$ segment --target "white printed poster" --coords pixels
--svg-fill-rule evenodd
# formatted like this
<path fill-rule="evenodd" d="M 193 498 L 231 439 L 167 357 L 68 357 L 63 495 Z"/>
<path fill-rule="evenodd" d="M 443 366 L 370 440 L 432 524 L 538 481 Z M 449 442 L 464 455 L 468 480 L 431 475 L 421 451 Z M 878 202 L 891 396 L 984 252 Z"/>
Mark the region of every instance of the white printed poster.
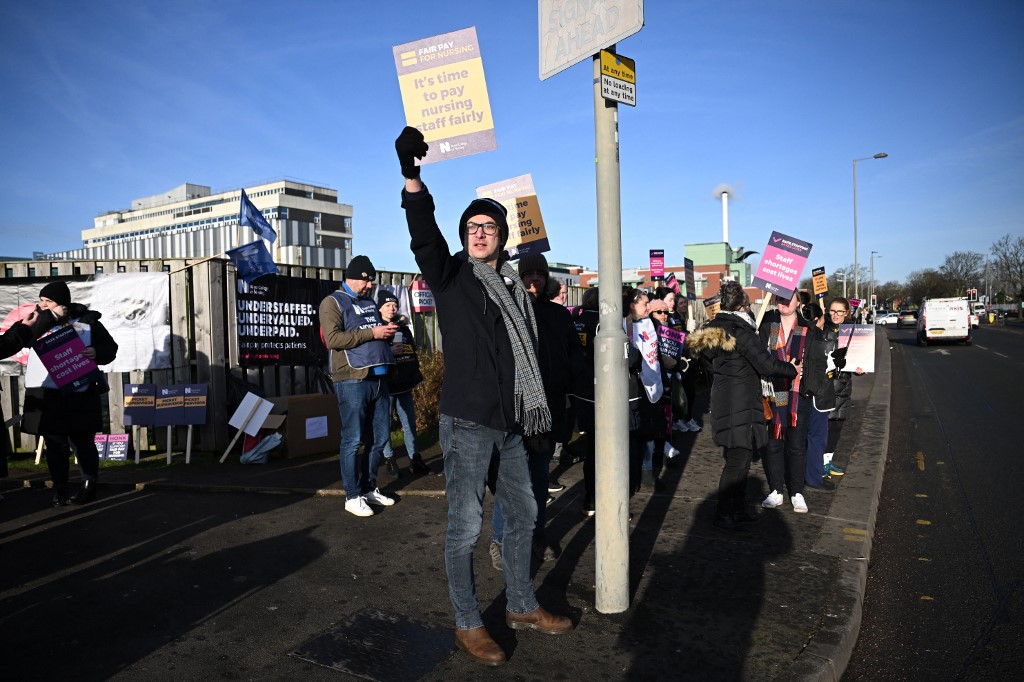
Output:
<path fill-rule="evenodd" d="M 171 367 L 171 333 L 169 321 L 169 280 L 166 273 L 114 273 L 97 275 L 93 281 L 67 281 L 73 303 L 79 303 L 102 314 L 100 321 L 119 346 L 115 362 L 99 367 L 105 372 L 121 372 L 139 370 L 165 369 Z M 0 333 L 5 331 L 38 303 L 39 293 L 46 281 L 30 284 L 0 284 Z M 23 375 L 29 352 L 23 351 L 8 358 L 0 359 L 0 375 Z"/>

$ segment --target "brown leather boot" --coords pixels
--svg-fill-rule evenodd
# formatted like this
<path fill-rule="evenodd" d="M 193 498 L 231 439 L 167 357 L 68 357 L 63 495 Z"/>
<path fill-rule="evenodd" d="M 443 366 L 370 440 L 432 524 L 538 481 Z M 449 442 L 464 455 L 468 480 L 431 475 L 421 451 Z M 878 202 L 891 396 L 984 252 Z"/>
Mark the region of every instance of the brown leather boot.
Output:
<path fill-rule="evenodd" d="M 503 651 L 489 635 L 484 626 L 470 629 L 455 629 L 455 643 L 470 655 L 475 661 L 488 666 L 498 666 L 506 663 L 506 657 Z"/>
<path fill-rule="evenodd" d="M 559 635 L 571 632 L 573 628 L 571 620 L 567 617 L 553 615 L 540 607 L 528 613 L 519 614 L 506 611 L 506 624 L 513 629 L 533 629 L 546 634 Z"/>

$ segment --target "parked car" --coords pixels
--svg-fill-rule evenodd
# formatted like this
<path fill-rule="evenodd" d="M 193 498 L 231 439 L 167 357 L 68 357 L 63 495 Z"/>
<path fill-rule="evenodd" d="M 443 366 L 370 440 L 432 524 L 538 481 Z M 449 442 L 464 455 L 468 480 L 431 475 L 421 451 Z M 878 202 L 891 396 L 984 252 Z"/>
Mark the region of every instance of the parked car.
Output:
<path fill-rule="evenodd" d="M 893 312 L 878 316 L 876 320 L 876 324 L 886 326 L 897 323 L 900 314 Z"/>
<path fill-rule="evenodd" d="M 912 327 L 916 327 L 918 316 L 918 312 L 915 310 L 901 310 L 898 314 L 897 324 L 896 325 L 897 329 L 901 329 L 905 326 Z"/>

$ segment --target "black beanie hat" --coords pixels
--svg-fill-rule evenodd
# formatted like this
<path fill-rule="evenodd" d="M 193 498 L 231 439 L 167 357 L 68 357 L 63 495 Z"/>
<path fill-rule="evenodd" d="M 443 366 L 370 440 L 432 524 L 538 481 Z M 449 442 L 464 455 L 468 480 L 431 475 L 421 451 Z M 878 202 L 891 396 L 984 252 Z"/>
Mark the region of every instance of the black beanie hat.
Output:
<path fill-rule="evenodd" d="M 518 265 L 518 271 L 521 275 L 530 272 L 538 272 L 546 278 L 544 279 L 550 279 L 550 273 L 548 263 L 545 256 L 541 253 L 535 253 L 522 256 L 519 260 Z"/>
<path fill-rule="evenodd" d="M 40 298 L 45 297 L 66 308 L 70 306 L 71 302 L 71 297 L 69 289 L 65 282 L 50 282 L 44 286 L 40 292 Z"/>
<path fill-rule="evenodd" d="M 389 302 L 393 302 L 398 304 L 398 299 L 391 291 L 381 288 L 378 293 L 377 298 L 377 308 L 379 309 Z"/>
<path fill-rule="evenodd" d="M 499 250 L 504 250 L 509 234 L 509 229 L 507 221 L 507 209 L 496 200 L 488 198 L 478 198 L 471 202 L 462 215 L 459 225 L 459 235 L 461 244 L 465 247 L 467 242 L 467 233 L 466 222 L 471 218 L 477 215 L 485 215 L 493 218 L 499 228 Z"/>
<path fill-rule="evenodd" d="M 377 273 L 369 258 L 363 255 L 357 255 L 351 259 L 345 271 L 345 278 L 354 280 L 375 281 Z"/>

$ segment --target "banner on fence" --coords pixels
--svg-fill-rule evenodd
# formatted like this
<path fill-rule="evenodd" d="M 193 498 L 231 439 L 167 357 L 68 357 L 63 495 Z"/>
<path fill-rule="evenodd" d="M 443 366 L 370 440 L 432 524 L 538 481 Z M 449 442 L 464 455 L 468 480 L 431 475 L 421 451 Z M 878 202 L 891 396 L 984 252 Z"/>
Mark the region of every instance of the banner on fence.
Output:
<path fill-rule="evenodd" d="M 169 321 L 169 281 L 167 273 L 111 273 L 95 275 L 95 281 L 73 281 L 66 279 L 73 301 L 102 314 L 101 322 L 118 345 L 118 353 L 112 364 L 101 366 L 103 372 L 123 372 L 141 370 L 167 369 L 171 367 L 171 331 Z M 33 282 L 22 281 L 16 284 L 0 284 L 0 315 L 5 319 L 0 326 L 0 332 L 6 331 L 13 323 L 21 318 L 21 313 L 37 303 L 40 289 L 54 278 L 36 278 Z M 0 359 L 0 374 L 15 375 L 23 374 L 28 355 L 23 351 L 10 358 Z"/>
<path fill-rule="evenodd" d="M 318 365 L 326 362 L 326 351 L 320 339 L 318 309 L 320 301 L 338 287 L 329 281 L 283 276 L 278 276 L 257 282 L 247 283 L 239 278 L 236 283 L 236 309 L 238 356 L 240 366 L 281 365 Z"/>

